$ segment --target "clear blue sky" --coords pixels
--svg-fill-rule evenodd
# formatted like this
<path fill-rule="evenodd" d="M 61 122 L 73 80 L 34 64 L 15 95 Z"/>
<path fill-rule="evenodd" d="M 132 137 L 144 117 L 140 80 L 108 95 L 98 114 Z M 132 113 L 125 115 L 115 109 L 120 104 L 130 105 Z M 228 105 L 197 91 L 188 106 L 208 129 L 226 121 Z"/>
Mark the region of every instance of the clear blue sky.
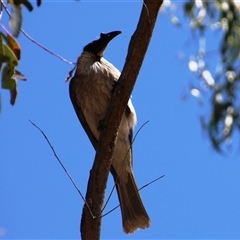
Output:
<path fill-rule="evenodd" d="M 238 147 L 225 157 L 214 152 L 206 135 L 201 128 L 199 120 L 200 114 L 207 111 L 199 107 L 196 100 L 191 96 L 185 103 L 181 98 L 189 83 L 195 80 L 188 70 L 187 59 L 183 60 L 178 59 L 178 52 L 185 51 L 187 55 L 195 54 L 194 45 L 189 41 L 189 45 L 184 45 L 188 39 L 195 41 L 187 27 L 177 28 L 170 23 L 169 16 L 160 13 L 154 33 L 133 93 L 133 102 L 137 112 L 138 122 L 136 130 L 146 121 L 150 121 L 139 134 L 134 144 L 134 171 L 139 187 L 164 174 L 164 178 L 142 190 L 141 195 L 152 222 L 151 227 L 146 230 L 140 230 L 132 235 L 125 235 L 122 230 L 120 208 L 103 219 L 101 239 L 129 239 L 240 238 L 240 164 Z M 75 180 L 84 195 L 90 170 L 94 156 L 94 151 L 76 116 L 68 95 L 68 84 L 63 81 L 72 67 L 49 54 L 32 43 L 21 34 L 19 40 L 22 47 L 22 57 L 19 69 L 27 78 L 28 82 L 18 82 L 19 93 L 15 107 L 9 105 L 9 92 L 1 90 L 2 110 L 0 118 L 0 187 L 1 191 L 0 218 L 0 238 L 7 239 L 79 239 L 79 226 L 83 202 L 54 157 L 47 143 L 39 131 L 29 123 L 28 118 L 38 125 L 48 137 L 62 161 Z M 29 13 L 25 10 L 23 28 L 34 38 L 50 49 L 71 61 L 75 61 L 85 45 L 99 36 L 100 32 L 119 30 L 123 32 L 110 43 L 104 57 L 121 70 L 125 61 L 129 41 L 138 21 L 141 8 L 141 1 L 124 2 L 101 1 L 43 1 L 42 6 Z M 115 192 L 107 208 L 109 210 L 119 203 Z M 216 39 L 212 38 L 206 47 L 216 45 Z M 108 184 L 108 192 L 113 183 L 111 175 Z"/>

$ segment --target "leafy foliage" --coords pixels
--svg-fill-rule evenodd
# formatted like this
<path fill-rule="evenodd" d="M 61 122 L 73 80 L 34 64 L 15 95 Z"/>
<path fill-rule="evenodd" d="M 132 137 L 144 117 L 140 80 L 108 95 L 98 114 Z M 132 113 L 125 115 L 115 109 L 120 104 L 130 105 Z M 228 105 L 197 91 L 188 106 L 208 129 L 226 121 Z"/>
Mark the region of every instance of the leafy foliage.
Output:
<path fill-rule="evenodd" d="M 240 2 L 237 0 L 219 0 L 211 1 L 189 0 L 183 4 L 173 3 L 176 9 L 182 7 L 186 18 L 188 18 L 193 34 L 200 36 L 200 41 L 198 53 L 190 57 L 189 64 L 190 71 L 197 77 L 198 81 L 194 83 L 190 90 L 191 94 L 196 97 L 200 97 L 205 101 L 210 101 L 211 111 L 210 115 L 201 117 L 201 122 L 204 128 L 208 133 L 213 146 L 218 151 L 222 151 L 222 147 L 228 142 L 235 132 L 240 130 L 240 104 L 239 100 L 240 64 Z M 215 73 L 212 67 L 212 63 L 206 56 L 205 44 L 209 36 L 209 32 L 219 31 L 221 35 L 221 40 L 215 45 L 220 56 L 219 63 L 215 65 Z M 178 26 L 181 25 L 176 13 L 173 13 L 172 22 Z"/>
<path fill-rule="evenodd" d="M 0 31 L 0 69 L 2 72 L 1 87 L 10 91 L 10 104 L 14 105 L 17 95 L 17 79 L 26 80 L 25 78 L 16 68 L 20 59 L 21 53 L 21 49 L 16 39 L 21 31 L 22 19 L 22 5 L 26 7 L 29 11 L 33 10 L 32 4 L 27 0 L 8 0 L 12 10 L 12 15 L 11 13 L 9 24 L 13 33 L 11 35 L 4 25 L 0 24 L 1 29 L 2 27 L 2 31 Z M 0 5 L 1 17 L 3 13 L 3 7 L 5 7 L 3 0 L 0 0 Z M 37 0 L 37 6 L 41 6 L 41 0 Z M 5 8 L 6 12 L 8 13 L 7 9 Z M 1 111 L 1 104 L 0 106 Z M 1 99 L 0 102 L 1 103 Z"/>

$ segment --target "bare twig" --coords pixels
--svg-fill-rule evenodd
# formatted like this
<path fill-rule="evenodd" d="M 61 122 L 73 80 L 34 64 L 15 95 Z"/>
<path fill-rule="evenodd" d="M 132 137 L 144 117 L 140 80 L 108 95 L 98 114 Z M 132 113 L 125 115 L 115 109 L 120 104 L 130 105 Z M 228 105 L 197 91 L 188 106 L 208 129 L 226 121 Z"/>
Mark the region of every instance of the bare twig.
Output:
<path fill-rule="evenodd" d="M 44 46 L 38 42 L 34 39 L 21 28 L 20 31 L 31 41 L 41 48 L 54 56 L 67 63 L 73 65 L 71 64 L 76 64 L 67 60 L 61 56 L 55 53 Z M 1 1 L 1 3 L 9 17 L 11 17 L 11 14 L 6 6 L 2 0 Z"/>
<path fill-rule="evenodd" d="M 44 132 L 34 123 L 30 120 L 29 121 L 30 123 L 40 131 L 46 140 L 52 151 L 59 164 L 60 164 L 62 168 L 67 175 L 70 180 L 77 191 L 87 206 L 89 210 L 90 214 L 92 214 L 92 217 L 95 218 L 95 216 L 93 215 L 91 210 L 88 204 L 87 204 L 83 195 L 76 184 L 71 176 L 68 172 L 67 170 L 58 156 L 54 148 L 50 142 L 48 138 Z"/>
<path fill-rule="evenodd" d="M 166 176 L 164 175 L 161 176 L 153 180 L 140 188 L 137 190 L 139 191 L 148 186 L 152 184 L 162 178 Z"/>
<path fill-rule="evenodd" d="M 152 184 L 165 176 L 166 175 L 163 175 L 153 180 L 145 185 L 138 189 L 138 191 L 140 191 L 144 188 Z M 116 209 L 120 206 L 122 205 L 120 204 L 118 205 L 106 213 L 98 217 L 100 218 L 101 217 L 102 218 L 114 211 Z M 133 193 L 133 194 L 128 197 L 130 198 L 136 193 Z"/>
<path fill-rule="evenodd" d="M 137 137 L 140 132 L 145 125 L 149 123 L 149 120 L 147 121 L 143 124 L 141 126 L 136 133 L 132 141 L 131 146 L 133 144 Z"/>
<path fill-rule="evenodd" d="M 72 77 L 73 73 L 76 68 L 76 64 L 74 67 L 74 68 L 69 71 L 68 75 L 65 79 L 65 82 L 68 82 Z"/>
<path fill-rule="evenodd" d="M 35 40 L 29 35 L 21 28 L 21 30 L 20 31 L 31 41 L 37 45 L 41 48 L 54 56 L 67 63 L 73 65 L 71 64 L 76 64 L 72 62 L 71 62 L 59 55 L 53 52 L 47 48 L 45 47 Z"/>

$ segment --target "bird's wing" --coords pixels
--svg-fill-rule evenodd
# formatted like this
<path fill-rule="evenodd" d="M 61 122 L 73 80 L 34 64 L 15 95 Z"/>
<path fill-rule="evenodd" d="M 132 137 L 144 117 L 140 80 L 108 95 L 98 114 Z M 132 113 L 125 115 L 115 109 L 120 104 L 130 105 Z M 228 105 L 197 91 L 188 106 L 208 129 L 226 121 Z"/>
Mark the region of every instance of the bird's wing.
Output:
<path fill-rule="evenodd" d="M 97 150 L 98 141 L 93 134 L 84 116 L 80 106 L 79 105 L 79 99 L 77 99 L 77 91 L 78 87 L 77 84 L 76 80 L 77 81 L 75 77 L 73 77 L 70 82 L 69 87 L 69 92 L 70 98 L 76 113 L 81 124 L 88 136 L 95 150 Z"/>

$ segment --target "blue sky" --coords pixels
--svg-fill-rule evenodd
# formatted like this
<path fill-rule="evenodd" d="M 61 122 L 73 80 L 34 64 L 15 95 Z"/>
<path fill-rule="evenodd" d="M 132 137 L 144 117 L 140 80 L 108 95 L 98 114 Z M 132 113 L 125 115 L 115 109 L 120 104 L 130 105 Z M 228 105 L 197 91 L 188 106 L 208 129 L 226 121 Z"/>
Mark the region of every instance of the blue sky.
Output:
<path fill-rule="evenodd" d="M 187 57 L 183 61 L 177 56 L 183 51 L 189 56 L 196 53 L 196 44 L 198 40 L 193 38 L 187 27 L 177 28 L 172 25 L 168 16 L 160 13 L 154 33 L 133 93 L 133 103 L 137 112 L 138 122 L 135 132 L 149 119 L 149 123 L 141 130 L 134 144 L 134 171 L 139 188 L 161 175 L 165 177 L 141 191 L 141 195 L 152 222 L 151 227 L 146 230 L 140 230 L 132 235 L 123 234 L 119 209 L 103 218 L 101 239 L 133 239 L 240 238 L 240 166 L 238 144 L 238 138 L 235 139 L 233 151 L 225 156 L 221 156 L 212 150 L 209 140 L 201 128 L 199 118 L 202 113 L 209 113 L 198 105 L 196 99 L 190 96 L 186 102 L 181 99 L 182 94 L 186 92 L 188 85 L 195 79 L 188 70 Z M 35 123 L 45 132 L 63 163 L 75 180 L 84 195 L 90 170 L 95 153 L 76 116 L 68 95 L 68 84 L 63 81 L 72 67 L 54 57 L 32 43 L 21 34 L 18 40 L 22 48 L 22 56 L 19 69 L 27 78 L 28 82 L 19 82 L 18 87 L 19 93 L 15 107 L 9 105 L 9 92 L 1 90 L 2 104 L 0 138 L 0 187 L 1 191 L 0 218 L 0 239 L 79 239 L 79 225 L 83 204 L 82 200 L 57 162 L 50 148 L 40 132 L 29 123 L 29 119 Z M 141 9 L 141 1 L 100 1 L 51 1 L 43 3 L 40 8 L 35 7 L 32 13 L 25 11 L 23 26 L 26 32 L 45 46 L 69 60 L 74 62 L 82 51 L 82 47 L 99 36 L 100 32 L 107 32 L 120 29 L 123 33 L 116 37 L 109 45 L 104 57 L 121 70 L 125 61 L 129 41 L 136 27 Z M 107 208 L 109 211 L 119 203 L 115 192 Z M 217 38 L 213 36 L 207 46 L 211 51 L 216 46 Z M 111 175 L 108 184 L 108 193 L 113 184 Z"/>

